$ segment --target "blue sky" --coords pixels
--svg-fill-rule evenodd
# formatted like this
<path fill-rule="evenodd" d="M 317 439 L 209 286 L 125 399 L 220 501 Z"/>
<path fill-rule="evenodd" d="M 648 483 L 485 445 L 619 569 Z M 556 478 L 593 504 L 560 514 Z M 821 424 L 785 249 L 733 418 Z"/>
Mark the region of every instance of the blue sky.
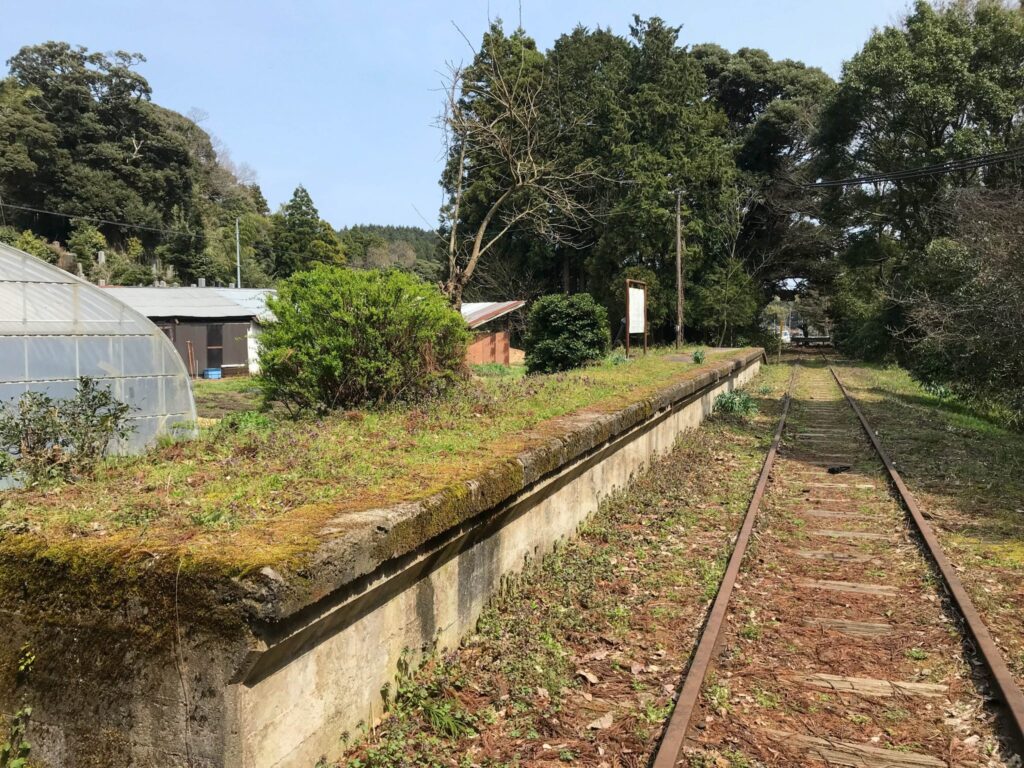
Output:
<path fill-rule="evenodd" d="M 142 52 L 149 60 L 139 68 L 153 87 L 155 102 L 185 113 L 196 107 L 209 115 L 202 126 L 222 141 L 235 161 L 251 165 L 273 209 L 289 198 L 296 184 L 304 183 L 324 217 L 337 227 L 357 223 L 434 224 L 439 203 L 440 139 L 434 123 L 442 101 L 438 88 L 446 61 L 467 59 L 471 52 L 453 22 L 475 42 L 491 17 L 501 16 L 509 29 L 519 20 L 519 3 L 507 0 L 451 0 L 444 2 L 286 0 L 0 0 L 0 57 L 4 62 L 22 46 L 56 38 L 102 51 L 121 49 Z M 715 42 L 731 50 L 746 46 L 764 48 L 774 57 L 799 59 L 838 76 L 842 63 L 858 50 L 873 28 L 896 22 L 907 8 L 907 0 L 616 0 L 521 0 L 523 25 L 543 49 L 578 23 L 626 33 L 633 14 L 657 15 L 682 28 L 682 43 Z"/>

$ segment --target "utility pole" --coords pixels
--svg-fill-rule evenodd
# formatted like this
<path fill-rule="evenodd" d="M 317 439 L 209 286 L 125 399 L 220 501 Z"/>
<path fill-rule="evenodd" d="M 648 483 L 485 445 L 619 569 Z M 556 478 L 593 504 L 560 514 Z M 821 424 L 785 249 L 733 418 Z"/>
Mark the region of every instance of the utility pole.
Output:
<path fill-rule="evenodd" d="M 676 189 L 676 267 L 677 301 L 676 346 L 677 350 L 683 345 L 684 341 L 683 325 L 684 321 L 684 293 L 683 260 L 683 242 L 681 212 L 681 205 L 682 189 Z"/>
<path fill-rule="evenodd" d="M 236 248 L 236 288 L 241 288 L 241 275 L 240 252 L 239 220 L 237 217 L 235 222 Z"/>

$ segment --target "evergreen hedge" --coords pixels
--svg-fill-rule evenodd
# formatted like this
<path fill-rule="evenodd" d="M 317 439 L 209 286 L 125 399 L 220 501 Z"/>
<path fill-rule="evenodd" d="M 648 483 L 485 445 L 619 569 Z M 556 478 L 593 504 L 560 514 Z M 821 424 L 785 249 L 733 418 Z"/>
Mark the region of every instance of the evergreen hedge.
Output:
<path fill-rule="evenodd" d="M 571 295 L 556 294 L 541 297 L 535 301 L 529 313 L 525 341 L 527 371 L 548 373 L 576 368 L 605 355 L 609 349 L 610 337 L 607 311 L 588 294 L 580 293 Z"/>

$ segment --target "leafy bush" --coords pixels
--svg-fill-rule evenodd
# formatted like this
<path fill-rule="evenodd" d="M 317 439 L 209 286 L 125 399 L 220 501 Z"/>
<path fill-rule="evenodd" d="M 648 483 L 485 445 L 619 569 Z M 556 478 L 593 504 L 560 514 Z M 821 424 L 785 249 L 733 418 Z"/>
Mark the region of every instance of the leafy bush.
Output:
<path fill-rule="evenodd" d="M 31 707 L 24 706 L 10 718 L 6 742 L 0 743 L 0 768 L 30 768 L 29 757 L 31 750 L 31 745 L 26 739 L 26 733 L 32 712 Z"/>
<path fill-rule="evenodd" d="M 529 372 L 543 372 L 548 373 L 576 368 L 603 356 L 608 351 L 610 338 L 607 313 L 589 294 L 582 293 L 569 296 L 560 294 L 544 296 L 535 301 L 529 313 L 525 338 L 526 364 Z"/>
<path fill-rule="evenodd" d="M 952 389 L 945 384 L 931 381 L 924 381 L 921 384 L 923 390 L 928 393 L 941 400 L 946 400 L 953 399 L 955 395 Z"/>
<path fill-rule="evenodd" d="M 774 333 L 764 328 L 757 328 L 737 335 L 736 342 L 738 346 L 760 347 L 764 350 L 766 354 L 770 354 L 776 350 L 779 342 L 779 337 Z"/>
<path fill-rule="evenodd" d="M 57 263 L 57 252 L 49 245 L 45 239 L 36 235 L 29 230 L 25 230 L 20 233 L 12 227 L 6 226 L 0 226 L 0 241 L 50 263 Z"/>
<path fill-rule="evenodd" d="M 702 348 L 697 348 L 692 355 L 693 362 L 697 364 L 703 364 L 706 359 L 706 351 Z"/>
<path fill-rule="evenodd" d="M 85 221 L 75 220 L 72 230 L 67 240 L 67 248 L 84 264 L 88 265 L 95 260 L 99 251 L 105 251 L 109 247 L 103 234 L 93 225 Z"/>
<path fill-rule="evenodd" d="M 0 412 L 0 472 L 14 472 L 31 485 L 57 480 L 72 480 L 92 472 L 105 454 L 112 439 L 128 437 L 133 429 L 124 422 L 131 407 L 115 399 L 108 389 L 101 388 L 91 377 L 80 377 L 74 397 L 56 401 L 44 393 L 26 392 L 15 405 L 5 405 Z"/>
<path fill-rule="evenodd" d="M 322 412 L 341 407 L 400 400 L 409 401 L 440 391 L 452 383 L 462 371 L 469 334 L 463 320 L 435 287 L 407 273 L 354 270 L 325 264 L 296 274 L 279 284 L 278 296 L 267 301 L 276 318 L 261 334 L 259 385 L 265 398 L 282 402 L 293 414 L 307 410 Z"/>
<path fill-rule="evenodd" d="M 217 424 L 217 429 L 228 434 L 266 433 L 272 429 L 274 422 L 267 414 L 257 411 L 250 410 L 230 413 L 223 417 Z"/>
<path fill-rule="evenodd" d="M 715 400 L 713 409 L 715 413 L 744 416 L 752 415 L 758 411 L 758 406 L 755 400 L 746 391 L 734 391 L 720 394 Z"/>

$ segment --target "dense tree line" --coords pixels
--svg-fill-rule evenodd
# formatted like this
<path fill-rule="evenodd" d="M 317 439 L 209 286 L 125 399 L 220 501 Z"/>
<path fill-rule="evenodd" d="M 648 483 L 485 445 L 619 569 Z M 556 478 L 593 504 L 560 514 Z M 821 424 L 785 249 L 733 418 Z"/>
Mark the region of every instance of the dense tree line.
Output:
<path fill-rule="evenodd" d="M 646 279 L 651 289 L 649 315 L 655 337 L 671 338 L 675 317 L 675 208 L 680 203 L 685 238 L 686 336 L 723 343 L 755 339 L 766 318 L 784 311 L 777 298 L 795 298 L 806 330 L 834 328 L 838 342 L 853 355 L 901 360 L 923 379 L 1024 412 L 1024 389 L 1016 360 L 1024 315 L 1018 294 L 1023 170 L 1020 159 L 947 174 L 826 189 L 806 187 L 810 181 L 893 172 L 1022 146 L 1024 123 L 1024 8 L 1007 0 L 965 0 L 937 5 L 918 0 L 901 22 L 876 30 L 835 81 L 820 70 L 750 48 L 732 52 L 713 44 L 680 46 L 679 29 L 658 18 L 634 18 L 627 35 L 578 26 L 541 51 L 526 32 L 491 23 L 471 61 L 451 70 L 442 121 L 448 156 L 440 181 L 447 197 L 437 230 L 359 225 L 337 231 L 322 219 L 305 188 L 272 214 L 257 185 L 194 120 L 155 105 L 135 54 L 100 55 L 59 42 L 27 47 L 10 60 L 8 77 L 0 82 L 0 193 L 5 204 L 0 239 L 98 279 L 127 282 L 234 278 L 234 221 L 240 223 L 244 283 L 266 284 L 315 263 L 408 270 L 439 284 L 452 301 L 532 297 L 555 292 L 590 292 L 609 310 L 614 328 L 622 314 L 623 278 Z M 77 220 L 53 216 L 40 210 L 78 214 Z"/>
<path fill-rule="evenodd" d="M 437 232 L 410 226 L 359 224 L 340 230 L 340 236 L 349 265 L 361 268 L 380 269 L 397 268 L 412 272 L 432 282 L 437 282 L 441 276 L 441 240 Z"/>
<path fill-rule="evenodd" d="M 150 85 L 134 69 L 144 58 L 121 51 L 108 56 L 58 42 L 26 47 L 8 61 L 9 76 L 0 83 L 0 189 L 5 205 L 6 239 L 37 237 L 34 250 L 41 254 L 46 243 L 58 243 L 48 251 L 65 266 L 81 266 L 86 275 L 137 280 L 147 275 L 222 278 L 234 271 L 234 218 L 241 217 L 252 242 L 258 242 L 257 230 L 265 229 L 266 202 L 257 186 L 239 180 L 230 165 L 220 162 L 210 137 L 192 120 L 152 103 Z M 266 277 L 255 248 L 249 248 L 245 265 L 253 280 Z M 107 275 L 95 259 L 95 249 L 112 251 Z M 76 219 L 41 212 L 76 213 Z M 125 222 L 138 226 L 130 228 L 101 222 Z M 230 223 L 230 259 L 228 255 L 226 230 Z"/>
<path fill-rule="evenodd" d="M 1024 306 L 1020 292 L 1023 161 L 1018 159 L 957 172 L 827 189 L 807 187 L 810 182 L 893 172 L 1022 147 L 1024 125 L 1024 5 L 996 0 L 973 0 L 936 4 L 918 0 L 900 23 L 876 30 L 835 82 L 822 71 L 747 48 L 733 53 L 715 45 L 679 46 L 677 29 L 658 19 L 635 19 L 628 36 L 577 27 L 542 53 L 522 29 L 506 35 L 499 23 L 489 28 L 473 61 L 453 74 L 446 118 L 449 162 L 441 181 L 449 196 L 441 231 L 449 236 L 448 290 L 453 299 L 489 295 L 499 286 L 526 297 L 555 290 L 591 292 L 621 317 L 622 277 L 644 278 L 652 287 L 650 315 L 655 332 L 669 337 L 674 319 L 674 191 L 681 195 L 686 234 L 687 334 L 720 342 L 752 337 L 767 317 L 796 311 L 805 330 L 834 329 L 838 343 L 852 355 L 901 361 L 925 381 L 1000 405 L 1017 421 L 1024 415 L 1024 389 L 1018 340 L 1024 332 Z M 530 137 L 529 158 L 506 151 L 509 135 Z M 527 159 L 538 172 L 524 180 L 522 170 Z M 781 306 L 779 295 L 797 302 Z"/>
<path fill-rule="evenodd" d="M 5 135 L 0 138 L 0 185 L 8 225 L 0 238 L 96 279 L 126 283 L 167 281 L 230 283 L 234 276 L 234 225 L 239 220 L 244 285 L 265 285 L 315 262 L 410 270 L 435 282 L 451 282 L 443 254 L 460 261 L 461 234 L 481 234 L 479 270 L 462 286 L 471 298 L 530 297 L 558 290 L 591 292 L 619 318 L 623 277 L 645 278 L 651 286 L 651 317 L 655 332 L 669 336 L 674 318 L 674 207 L 679 189 L 685 223 L 689 330 L 721 341 L 757 327 L 757 308 L 770 298 L 777 282 L 808 260 L 826 262 L 813 220 L 793 216 L 792 189 L 775 180 L 807 164 L 807 135 L 819 104 L 834 85 L 824 73 L 792 61 L 776 62 L 759 50 L 730 53 L 712 44 L 688 50 L 677 43 L 678 30 L 659 19 L 635 19 L 628 36 L 577 27 L 542 53 L 521 29 L 508 36 L 497 22 L 486 32 L 478 57 L 453 81 L 452 100 L 459 118 L 442 184 L 460 192 L 460 207 L 445 209 L 439 231 L 361 225 L 334 232 L 302 186 L 278 212 L 271 213 L 251 174 L 235 165 L 199 122 L 153 104 L 148 83 L 134 70 L 143 57 L 123 52 L 105 56 L 57 42 L 28 47 L 12 58 L 0 91 Z M 483 143 L 461 130 L 495 124 L 502 107 L 520 109 L 517 120 Z M 502 167 L 520 175 L 501 205 L 487 214 L 503 191 Z M 54 216 L 42 210 L 81 214 L 77 219 Z M 107 221 L 140 224 L 147 229 L 127 228 Z"/>
<path fill-rule="evenodd" d="M 264 286 L 314 263 L 345 263 L 345 252 L 339 233 L 321 218 L 308 192 L 300 184 L 289 202 L 272 214 L 251 170 L 235 164 L 222 146 L 201 128 L 202 115 L 187 117 L 153 103 L 150 84 L 135 70 L 144 57 L 124 52 L 103 55 L 57 41 L 26 47 L 8 61 L 8 76 L 0 81 L 0 201 L 3 205 L 0 239 L 96 281 L 143 285 L 158 280 L 189 284 L 202 277 L 212 284 L 232 284 L 235 277 L 235 226 L 238 221 L 243 285 Z M 435 236 L 411 227 L 386 241 L 397 243 L 399 266 L 405 266 L 405 247 L 417 250 L 411 266 L 430 259 L 423 254 L 422 241 Z"/>
<path fill-rule="evenodd" d="M 819 272 L 830 259 L 829 241 L 819 221 L 801 211 L 799 190 L 789 181 L 813 160 L 810 148 L 819 109 L 835 85 L 824 72 L 793 61 L 775 61 L 762 51 L 745 49 L 732 54 L 713 44 L 689 49 L 678 44 L 679 29 L 657 19 L 635 18 L 628 36 L 578 27 L 542 53 L 522 29 L 506 35 L 499 22 L 489 28 L 471 65 L 453 72 L 446 125 L 450 157 L 442 182 L 449 196 L 441 230 L 449 242 L 449 291 L 455 300 L 493 295 L 497 287 L 524 298 L 556 290 L 590 292 L 611 309 L 616 326 L 622 314 L 624 277 L 647 280 L 651 293 L 649 316 L 656 335 L 670 337 L 675 319 L 675 210 L 678 194 L 685 228 L 688 333 L 725 341 L 756 332 L 758 312 L 783 278 Z"/>
<path fill-rule="evenodd" d="M 1019 159 L 959 172 L 849 187 L 825 193 L 814 200 L 823 222 L 833 231 L 835 257 L 827 283 L 839 343 L 852 354 L 879 359 L 896 358 L 927 382 L 1008 408 L 1010 417 L 1019 422 L 1024 414 L 1024 391 L 1019 340 L 1024 332 L 1024 306 L 1019 275 L 1024 264 L 1020 226 L 1024 218 L 1024 161 Z M 826 179 L 892 172 L 1021 147 L 1024 131 L 1024 7 L 988 0 L 933 6 L 921 0 L 901 24 L 876 31 L 844 68 L 842 78 L 820 118 L 814 144 L 816 172 Z"/>

